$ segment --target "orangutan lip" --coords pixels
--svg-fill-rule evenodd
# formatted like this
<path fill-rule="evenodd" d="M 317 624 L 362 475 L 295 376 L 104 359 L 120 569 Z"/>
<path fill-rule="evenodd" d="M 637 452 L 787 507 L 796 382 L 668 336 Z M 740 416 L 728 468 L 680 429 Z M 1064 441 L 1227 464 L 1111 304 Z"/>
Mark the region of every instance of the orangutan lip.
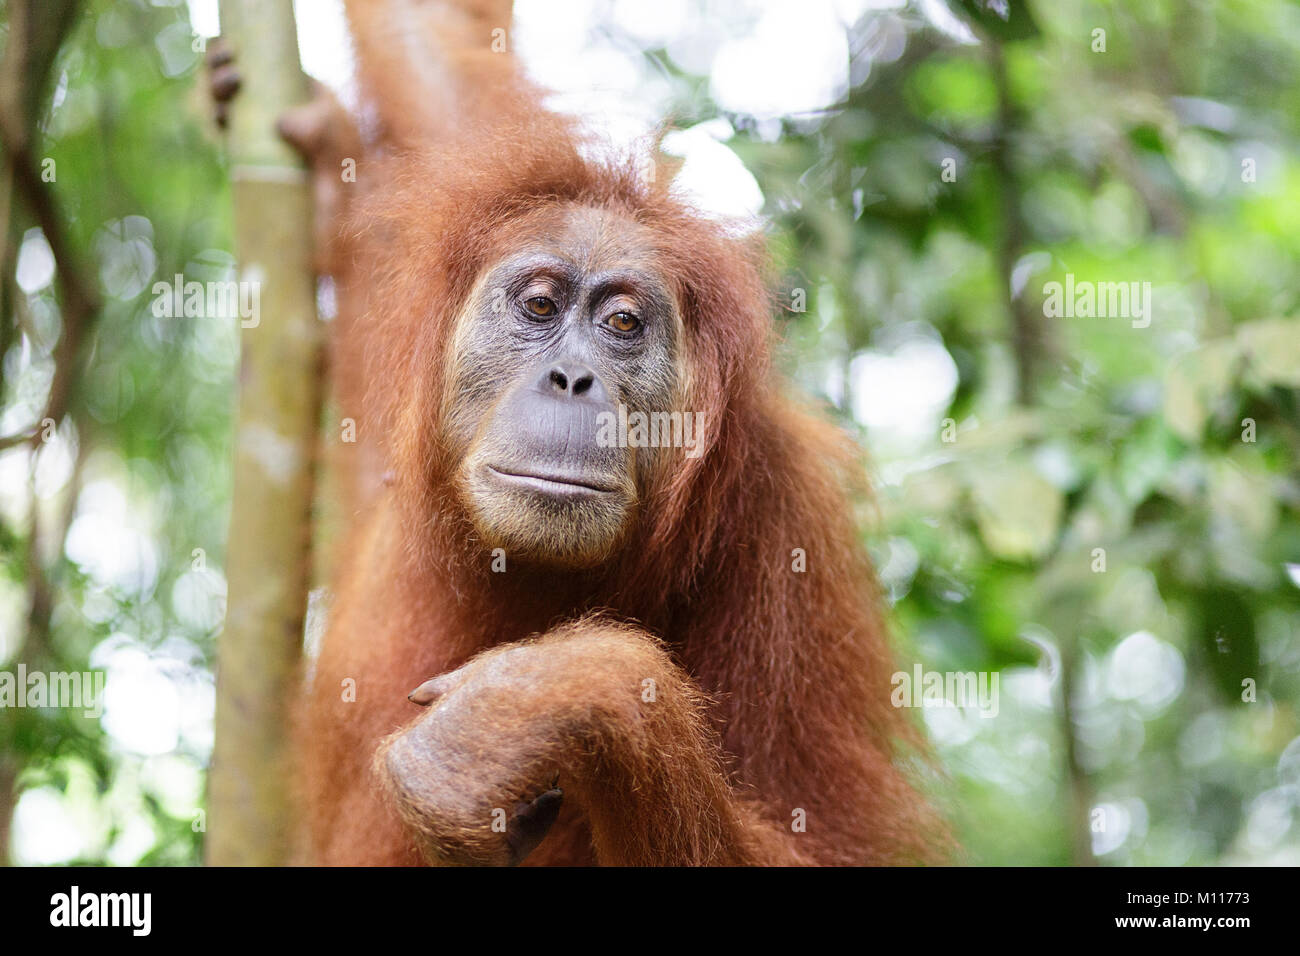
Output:
<path fill-rule="evenodd" d="M 605 494 L 615 492 L 615 488 L 596 485 L 589 482 L 570 478 L 550 475 L 546 476 L 506 471 L 488 464 L 488 470 L 512 483 L 526 484 L 538 490 L 554 493 L 571 493 L 576 489 Z"/>

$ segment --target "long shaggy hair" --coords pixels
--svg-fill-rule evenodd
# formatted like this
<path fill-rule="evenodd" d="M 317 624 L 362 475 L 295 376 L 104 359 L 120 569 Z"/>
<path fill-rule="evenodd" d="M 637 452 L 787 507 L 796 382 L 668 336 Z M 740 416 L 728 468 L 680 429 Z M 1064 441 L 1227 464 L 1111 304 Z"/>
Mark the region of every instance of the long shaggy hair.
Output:
<path fill-rule="evenodd" d="M 409 840 L 397 826 L 375 824 L 382 811 L 368 765 L 378 742 L 413 716 L 404 696 L 418 683 L 487 649 L 595 611 L 637 623 L 657 636 L 703 692 L 733 786 L 765 806 L 784 828 L 801 809 L 809 822 L 799 841 L 807 859 L 830 863 L 920 862 L 940 858 L 949 839 L 902 765 L 924 749 L 909 719 L 890 703 L 892 660 L 878 610 L 881 601 L 853 521 L 849 495 L 863 469 L 857 451 L 844 435 L 793 399 L 771 365 L 773 310 L 760 243 L 700 214 L 672 193 L 665 175 L 648 182 L 640 158 L 612 159 L 582 140 L 570 122 L 551 114 L 510 69 L 484 60 L 474 82 L 480 107 L 431 144 L 390 136 L 385 157 L 361 164 L 368 197 L 351 219 L 345 282 L 365 286 L 365 314 L 340 318 L 340 360 L 363 368 L 367 394 L 346 395 L 392 473 L 392 485 L 374 501 L 353 503 L 357 515 L 336 583 L 335 607 L 303 723 L 301 751 L 317 854 L 336 861 L 415 862 Z M 479 275 L 528 230 L 531 217 L 558 203 L 611 209 L 654 230 L 659 271 L 672 282 L 684 326 L 685 408 L 703 414 L 702 454 L 656 472 L 626 546 L 606 565 L 582 573 L 523 567 L 496 575 L 451 482 L 456 469 L 439 437 L 451 402 L 447 375 L 456 320 Z M 564 818 L 534 855 L 537 862 L 582 862 L 589 856 L 581 820 Z M 357 702 L 340 707 L 338 687 L 347 677 L 357 680 Z M 795 548 L 806 554 L 806 572 L 791 567 Z M 664 827 L 672 829 L 673 808 L 664 807 Z"/>

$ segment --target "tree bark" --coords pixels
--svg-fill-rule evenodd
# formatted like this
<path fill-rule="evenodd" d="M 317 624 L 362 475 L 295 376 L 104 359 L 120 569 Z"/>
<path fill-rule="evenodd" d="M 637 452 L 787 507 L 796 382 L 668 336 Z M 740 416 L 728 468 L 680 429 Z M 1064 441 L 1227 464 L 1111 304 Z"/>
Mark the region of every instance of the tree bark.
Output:
<path fill-rule="evenodd" d="M 243 87 L 231 110 L 229 144 L 239 278 L 260 288 L 260 318 L 242 321 L 239 411 L 236 418 L 233 500 L 227 561 L 228 611 L 218 650 L 215 746 L 209 782 L 210 823 L 206 859 L 212 865 L 283 865 L 291 859 L 295 823 L 289 795 L 289 711 L 296 689 L 310 566 L 310 524 L 321 395 L 321 328 L 316 316 L 311 253 L 312 202 L 307 177 L 296 155 L 275 135 L 275 121 L 282 112 L 309 99 L 309 83 L 300 70 L 291 0 L 222 0 L 222 28 L 242 68 Z"/>
<path fill-rule="evenodd" d="M 998 97 L 997 133 L 991 159 L 999 185 L 999 209 L 1001 233 L 997 251 L 997 266 L 1001 297 L 1009 320 L 1013 352 L 1017 374 L 1017 399 L 1021 405 L 1033 405 L 1037 394 L 1038 379 L 1046 352 L 1045 331 L 1040 314 L 1030 308 L 1023 296 L 1012 290 L 1012 278 L 1017 261 L 1023 253 L 1025 226 L 1021 208 L 1022 190 L 1014 160 L 1014 139 L 1019 123 L 1018 111 L 1013 99 L 1001 41 L 993 37 L 984 37 Z"/>
<path fill-rule="evenodd" d="M 0 866 L 8 866 L 10 862 L 10 842 L 13 811 L 16 803 L 16 787 L 17 763 L 8 755 L 0 754 Z"/>

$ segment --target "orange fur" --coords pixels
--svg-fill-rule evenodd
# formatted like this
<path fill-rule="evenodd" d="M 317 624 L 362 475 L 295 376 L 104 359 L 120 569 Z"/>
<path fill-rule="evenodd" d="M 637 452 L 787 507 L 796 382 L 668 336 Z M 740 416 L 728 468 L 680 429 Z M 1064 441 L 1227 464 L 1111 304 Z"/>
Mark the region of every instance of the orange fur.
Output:
<path fill-rule="evenodd" d="M 933 859 L 945 833 L 897 765 L 901 750 L 920 746 L 911 724 L 890 703 L 892 665 L 870 568 L 854 530 L 845 487 L 860 466 L 852 445 L 836 430 L 792 401 L 771 369 L 771 312 L 759 246 L 735 237 L 637 175 L 638 162 L 591 159 L 570 123 L 543 110 L 540 95 L 522 84 L 507 56 L 453 59 L 475 65 L 476 94 L 461 119 L 431 138 L 425 117 L 399 133 L 400 110 L 386 109 L 387 136 L 363 162 L 339 283 L 359 294 L 366 314 L 347 319 L 339 354 L 370 386 L 367 400 L 346 394 L 370 448 L 396 476 L 390 486 L 355 501 L 357 516 L 336 583 L 332 618 L 308 693 L 299 748 L 312 860 L 329 863 L 408 864 L 456 843 L 470 860 L 499 861 L 472 814 L 463 819 L 425 798 L 443 788 L 451 797 L 526 798 L 551 770 L 561 772 L 567 800 L 558 822 L 528 863 L 883 863 Z M 438 438 L 454 398 L 443 389 L 459 310 L 479 274 L 528 232 L 530 218 L 558 203 L 610 209 L 654 230 L 656 267 L 673 282 L 684 326 L 689 409 L 705 413 L 706 451 L 655 476 L 620 554 L 599 568 L 578 572 L 519 566 L 497 575 L 450 483 L 456 467 Z M 472 683 L 497 666 L 518 692 L 494 697 L 462 695 L 453 717 L 420 714 L 405 697 L 421 680 L 463 667 L 454 680 Z M 371 770 L 377 749 L 399 730 L 443 753 L 482 753 L 478 763 L 448 757 L 413 790 Z M 374 35 L 358 41 L 374 96 L 410 80 L 374 58 Z M 656 680 L 664 707 L 637 703 L 644 678 Z M 558 729 L 576 709 L 584 721 L 572 741 Z M 807 552 L 807 572 L 791 570 L 793 548 Z M 790 829 L 795 810 L 806 811 L 807 832 Z M 348 678 L 356 682 L 356 702 L 341 699 Z"/>

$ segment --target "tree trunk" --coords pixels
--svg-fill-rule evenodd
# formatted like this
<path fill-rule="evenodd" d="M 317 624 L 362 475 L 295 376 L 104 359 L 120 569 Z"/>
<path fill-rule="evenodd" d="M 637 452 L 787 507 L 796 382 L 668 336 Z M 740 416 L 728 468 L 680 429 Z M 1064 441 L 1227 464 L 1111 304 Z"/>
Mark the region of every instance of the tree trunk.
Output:
<path fill-rule="evenodd" d="M 209 784 L 210 829 L 206 857 L 212 865 L 283 865 L 291 859 L 295 816 L 289 803 L 289 711 L 296 690 L 310 565 L 310 523 L 321 392 L 321 330 L 316 316 L 311 254 L 312 203 L 307 177 L 295 154 L 275 135 L 275 121 L 283 111 L 308 99 L 308 81 L 300 70 L 291 0 L 221 0 L 222 29 L 241 67 L 244 87 L 232 105 L 229 142 L 239 280 L 260 289 L 260 317 L 242 320 L 240 391 L 236 429 L 233 499 L 227 562 L 228 612 L 218 648 L 215 746 Z"/>
<path fill-rule="evenodd" d="M 17 763 L 8 755 L 0 754 L 0 866 L 8 866 L 10 862 L 10 840 L 13 811 L 16 803 L 16 785 Z"/>

